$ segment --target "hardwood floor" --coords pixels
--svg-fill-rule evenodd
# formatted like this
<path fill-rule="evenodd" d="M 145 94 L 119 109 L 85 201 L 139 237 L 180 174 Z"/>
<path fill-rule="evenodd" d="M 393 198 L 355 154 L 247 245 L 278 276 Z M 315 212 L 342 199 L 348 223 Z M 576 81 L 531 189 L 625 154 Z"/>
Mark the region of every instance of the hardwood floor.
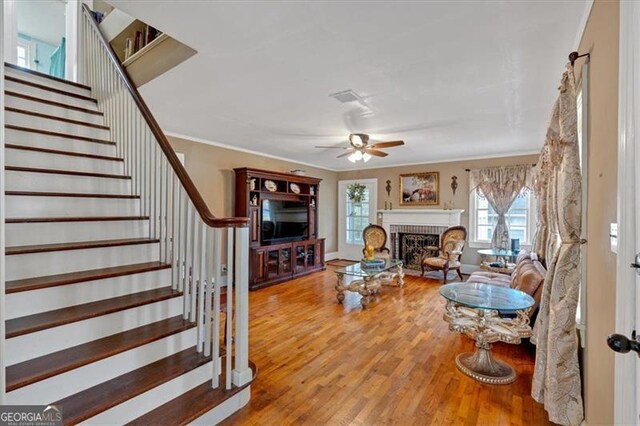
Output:
<path fill-rule="evenodd" d="M 494 354 L 516 367 L 518 378 L 513 384 L 498 386 L 484 385 L 462 374 L 455 366 L 454 358 L 458 353 L 475 349 L 473 341 L 449 330 L 442 318 L 444 303 L 438 292 L 440 281 L 407 276 L 404 288 L 382 287 L 380 298 L 363 311 L 356 293 L 347 293 L 344 306 L 336 301 L 334 267 L 329 267 L 326 271 L 250 293 L 250 358 L 258 366 L 258 375 L 252 386 L 251 402 L 224 422 L 229 425 L 260 424 L 364 424 L 437 424 L 530 425 L 549 424 L 546 411 L 529 396 L 535 355 L 533 348 L 525 345 L 494 344 Z"/>

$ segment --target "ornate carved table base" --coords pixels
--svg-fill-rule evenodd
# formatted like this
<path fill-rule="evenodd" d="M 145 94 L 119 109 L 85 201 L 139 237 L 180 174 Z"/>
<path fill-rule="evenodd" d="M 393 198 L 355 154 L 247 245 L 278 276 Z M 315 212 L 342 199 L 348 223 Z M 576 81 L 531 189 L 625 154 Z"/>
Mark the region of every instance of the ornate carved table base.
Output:
<path fill-rule="evenodd" d="M 512 344 L 519 344 L 522 338 L 531 336 L 528 314 L 529 309 L 516 312 L 516 318 L 501 318 L 496 310 L 474 309 L 448 301 L 444 318 L 450 324 L 449 329 L 466 335 L 476 341 L 476 351 L 472 353 L 461 353 L 456 358 L 456 364 L 463 373 L 481 382 L 491 384 L 505 384 L 512 383 L 516 378 L 515 370 L 508 364 L 495 359 L 491 352 L 491 343 L 499 341 Z"/>
<path fill-rule="evenodd" d="M 402 287 L 404 283 L 404 274 L 402 265 L 398 265 L 396 273 L 386 272 L 382 272 L 376 275 L 353 280 L 349 284 L 345 284 L 344 273 L 336 273 L 337 277 L 337 282 L 335 288 L 337 292 L 336 297 L 341 304 L 345 298 L 345 291 L 357 292 L 362 296 L 361 300 L 361 304 L 363 308 L 367 307 L 373 295 L 378 294 L 382 285 L 398 286 Z M 397 285 L 395 283 L 397 279 Z"/>

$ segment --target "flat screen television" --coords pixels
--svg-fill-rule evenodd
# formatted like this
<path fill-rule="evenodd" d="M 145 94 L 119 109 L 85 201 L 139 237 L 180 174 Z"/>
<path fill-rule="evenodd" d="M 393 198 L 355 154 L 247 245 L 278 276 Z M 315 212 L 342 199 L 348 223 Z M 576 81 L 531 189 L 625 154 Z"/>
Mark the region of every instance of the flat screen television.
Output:
<path fill-rule="evenodd" d="M 303 240 L 308 238 L 308 203 L 304 201 L 262 200 L 261 207 L 261 241 L 262 245 L 268 245 L 291 241 Z"/>

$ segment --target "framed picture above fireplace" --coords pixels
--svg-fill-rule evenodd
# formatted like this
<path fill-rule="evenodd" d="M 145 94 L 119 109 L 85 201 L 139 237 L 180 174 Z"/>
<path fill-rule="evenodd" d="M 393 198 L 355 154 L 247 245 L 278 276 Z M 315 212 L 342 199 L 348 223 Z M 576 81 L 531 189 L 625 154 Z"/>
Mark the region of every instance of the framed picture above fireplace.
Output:
<path fill-rule="evenodd" d="M 439 183 L 439 172 L 427 172 L 423 173 L 400 174 L 400 206 L 438 205 L 440 188 Z"/>

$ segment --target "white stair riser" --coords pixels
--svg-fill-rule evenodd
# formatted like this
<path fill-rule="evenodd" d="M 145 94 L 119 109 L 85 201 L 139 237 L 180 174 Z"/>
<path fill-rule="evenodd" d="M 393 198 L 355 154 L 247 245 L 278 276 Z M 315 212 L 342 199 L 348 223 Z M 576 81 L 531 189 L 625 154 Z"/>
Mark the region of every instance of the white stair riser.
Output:
<path fill-rule="evenodd" d="M 231 397 L 196 419 L 189 424 L 192 426 L 207 425 L 217 425 L 230 416 L 244 407 L 250 401 L 251 393 L 251 386 L 247 386 L 246 388 Z"/>
<path fill-rule="evenodd" d="M 69 105 L 76 106 L 97 111 L 97 104 L 92 101 L 54 92 L 13 81 L 5 80 L 5 90 L 19 93 L 44 99 Z"/>
<path fill-rule="evenodd" d="M 15 166 L 39 168 L 50 168 L 53 164 L 57 170 L 77 171 L 94 173 L 113 174 L 123 175 L 124 166 L 122 161 L 115 161 L 74 156 L 62 155 L 43 152 L 6 148 L 6 165 Z"/>
<path fill-rule="evenodd" d="M 78 283 L 10 294 L 6 295 L 6 319 L 11 319 L 80 304 L 88 303 L 110 298 L 141 292 L 167 286 L 171 281 L 171 269 L 160 270 L 105 279 Z"/>
<path fill-rule="evenodd" d="M 31 128 L 48 131 L 103 140 L 111 140 L 110 131 L 105 129 L 86 126 L 48 118 L 38 117 L 12 111 L 5 111 L 5 123 L 9 125 Z"/>
<path fill-rule="evenodd" d="M 26 99 L 8 94 L 5 97 L 5 106 L 51 115 L 64 118 L 86 122 L 95 124 L 104 125 L 104 120 L 103 116 L 49 104 L 34 100 Z"/>
<path fill-rule="evenodd" d="M 6 223 L 6 246 L 15 246 L 45 244 L 92 241 L 98 241 L 110 239 L 141 238 L 149 237 L 149 220 L 126 220 L 122 221 L 98 221 L 76 222 L 32 223 Z"/>
<path fill-rule="evenodd" d="M 5 197 L 6 203 L 6 218 L 65 217 L 85 217 L 108 216 L 140 216 L 140 201 L 136 199 L 112 198 L 68 197 L 44 196 L 15 196 L 9 195 Z"/>
<path fill-rule="evenodd" d="M 11 68 L 5 66 L 5 75 L 10 76 L 56 89 L 77 94 L 84 96 L 91 96 L 91 90 L 62 82 L 59 82 L 45 77 L 41 77 L 36 75 Z"/>
<path fill-rule="evenodd" d="M 44 148 L 52 149 L 71 152 L 91 154 L 116 157 L 116 149 L 115 145 L 97 143 L 55 136 L 41 134 L 33 132 L 10 129 L 5 129 L 5 137 L 6 143 Z"/>
<path fill-rule="evenodd" d="M 142 326 L 178 315 L 182 314 L 183 302 L 181 297 L 176 297 L 171 299 L 84 320 L 12 338 L 6 339 L 6 365 L 11 365 L 44 355 L 92 341 L 114 334 Z"/>
<path fill-rule="evenodd" d="M 71 250 L 24 254 L 6 256 L 6 280 L 13 280 L 88 270 L 100 268 L 113 267 L 125 265 L 155 261 L 159 260 L 159 244 L 154 243 L 87 249 Z"/>
<path fill-rule="evenodd" d="M 69 175 L 46 173 L 15 171 L 8 170 L 5 174 L 6 180 L 6 191 L 12 191 L 67 192 L 90 194 L 115 194 L 126 195 L 131 193 L 131 179 L 120 179 Z"/>
<path fill-rule="evenodd" d="M 6 394 L 6 404 L 47 404 L 81 391 L 129 372 L 191 347 L 196 338 L 196 330 L 193 328 L 145 345 L 70 371 L 16 390 Z"/>
<path fill-rule="evenodd" d="M 212 362 L 209 362 L 178 377 L 152 389 L 134 398 L 128 400 L 85 421 L 85 424 L 97 425 L 100 424 L 125 424 L 194 388 L 208 379 L 211 379 L 212 371 Z"/>

